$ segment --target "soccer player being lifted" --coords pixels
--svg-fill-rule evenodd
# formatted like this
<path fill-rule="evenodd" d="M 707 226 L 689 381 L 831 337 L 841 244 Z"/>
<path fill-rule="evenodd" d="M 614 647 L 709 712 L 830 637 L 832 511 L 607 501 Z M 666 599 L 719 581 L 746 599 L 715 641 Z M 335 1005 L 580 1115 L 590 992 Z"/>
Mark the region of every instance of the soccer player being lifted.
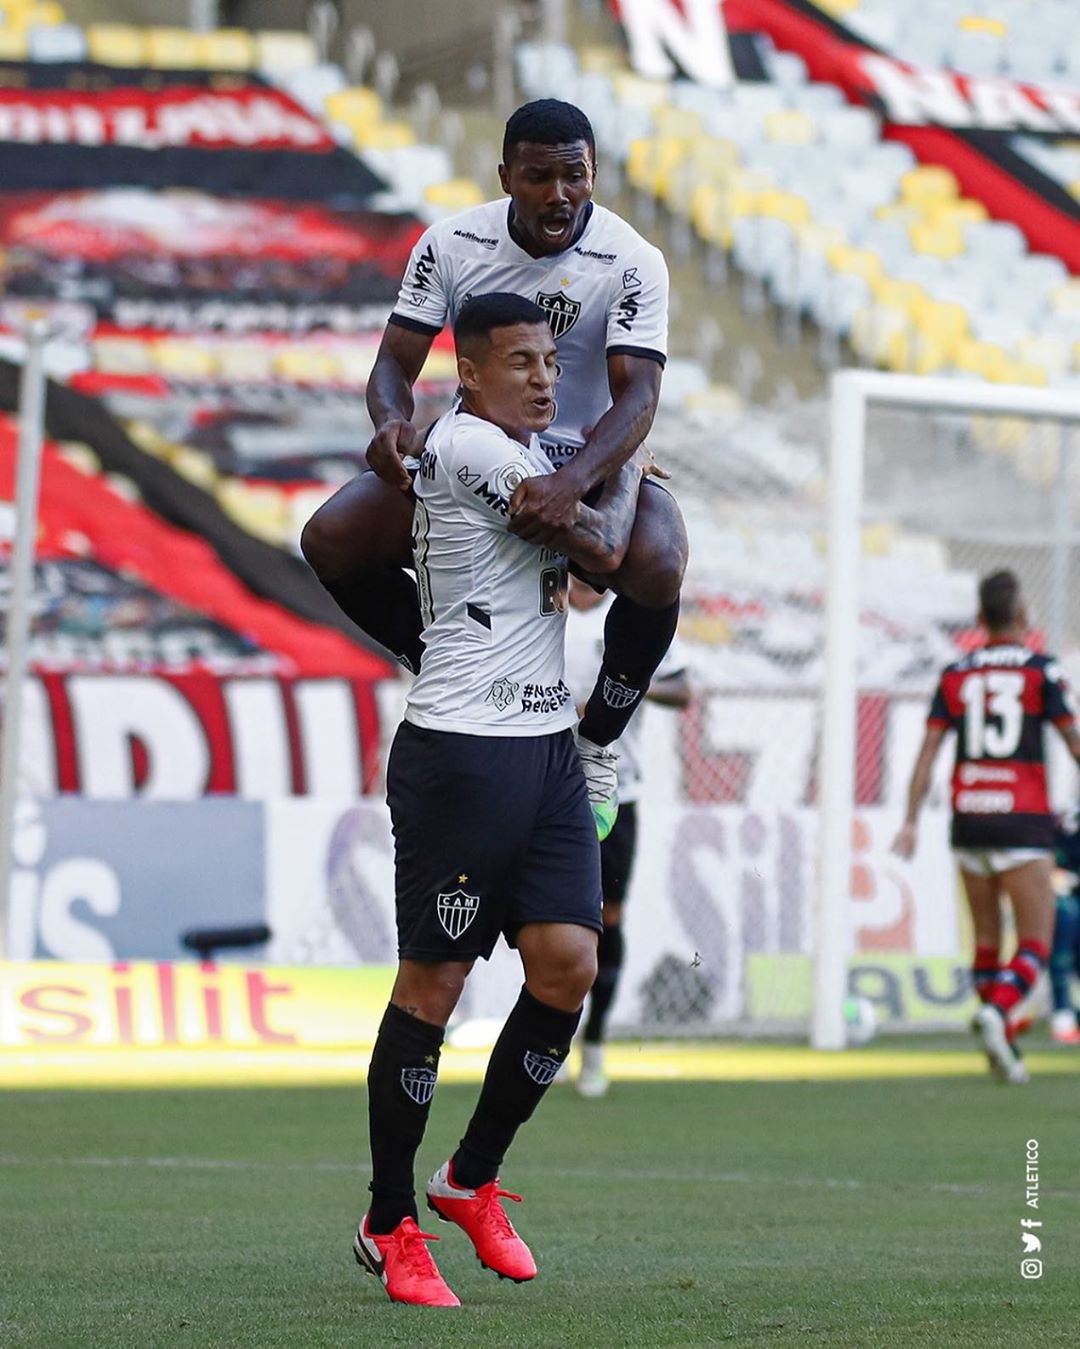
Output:
<path fill-rule="evenodd" d="M 663 256 L 619 217 L 593 202 L 595 147 L 591 124 L 578 108 L 556 100 L 542 100 L 520 107 L 507 122 L 499 175 L 510 202 L 496 200 L 438 222 L 425 231 L 414 249 L 368 383 L 367 402 L 376 432 L 366 454 L 372 469 L 348 483 L 313 516 L 303 532 L 302 547 L 309 564 L 345 613 L 415 672 L 424 657 L 416 589 L 407 574 L 412 510 L 409 473 L 402 460 L 419 453 L 422 434 L 413 424 L 413 388 L 435 338 L 473 294 L 498 291 L 523 294 L 543 308 L 556 341 L 560 371 L 558 404 L 540 445 L 558 474 L 531 477 L 517 506 L 514 531 L 534 545 L 553 546 L 606 480 L 630 459 L 653 423 L 666 355 L 668 276 Z M 578 745 L 600 838 L 611 830 L 617 808 L 616 755 L 607 748 L 622 734 L 673 638 L 687 550 L 685 527 L 673 497 L 649 478 L 640 494 L 629 547 L 621 567 L 605 580 L 618 595 L 607 618 L 602 666 L 578 729 Z"/>
<path fill-rule="evenodd" d="M 1080 763 L 1080 738 L 1071 694 L 1053 657 L 1038 653 L 1026 645 L 1029 623 L 1018 580 L 1010 571 L 997 571 L 981 581 L 979 622 L 987 632 L 987 644 L 944 669 L 931 706 L 924 739 L 912 774 L 906 819 L 893 845 L 900 857 L 912 857 L 917 843 L 917 818 L 930 786 L 934 761 L 948 730 L 956 731 L 957 743 L 953 775 L 951 840 L 972 916 L 975 947 L 973 973 L 975 990 L 982 1004 L 972 1024 L 985 1049 L 991 1070 L 1004 1083 L 1026 1083 L 1029 1074 L 1012 1036 L 1008 1013 L 1027 995 L 1047 965 L 1056 909 L 1051 877 L 1056 824 L 1048 801 L 1043 731 L 1048 722 L 1057 728 L 1074 758 Z M 1012 904 L 1018 945 L 1010 963 L 1001 967 L 1001 894 Z"/>
<path fill-rule="evenodd" d="M 427 436 L 415 482 L 414 561 L 423 617 L 424 658 L 387 763 L 387 794 L 394 829 L 399 966 L 391 999 L 380 1027 L 368 1074 L 372 1201 L 354 1240 L 356 1258 L 380 1278 L 391 1300 L 436 1306 L 459 1305 L 436 1267 L 417 1222 L 413 1164 L 428 1120 L 444 1030 L 476 958 L 488 958 L 501 934 L 520 952 L 526 981 L 493 1049 L 475 1110 L 455 1153 L 426 1184 L 429 1208 L 467 1232 L 483 1265 L 519 1283 L 536 1276 L 536 1262 L 501 1208 L 498 1172 L 516 1131 L 532 1114 L 564 1061 L 597 970 L 597 938 L 602 929 L 599 848 L 584 775 L 572 738 L 577 711 L 564 679 L 567 558 L 598 579 L 617 571 L 629 543 L 642 475 L 654 471 L 644 448 L 608 476 L 594 508 L 577 505 L 571 522 L 534 543 L 518 536 L 518 522 L 533 483 L 554 474 L 538 439 L 553 417 L 557 348 L 543 309 L 519 294 L 480 294 L 463 305 L 454 324 L 463 401 L 434 424 Z"/>

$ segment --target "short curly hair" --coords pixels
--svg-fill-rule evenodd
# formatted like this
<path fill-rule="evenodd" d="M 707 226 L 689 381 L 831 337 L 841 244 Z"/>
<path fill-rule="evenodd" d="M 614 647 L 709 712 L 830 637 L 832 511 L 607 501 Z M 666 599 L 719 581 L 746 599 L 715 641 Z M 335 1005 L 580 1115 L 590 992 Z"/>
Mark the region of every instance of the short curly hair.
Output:
<path fill-rule="evenodd" d="M 586 114 L 574 105 L 555 99 L 539 99 L 525 104 L 517 109 L 508 120 L 505 127 L 502 150 L 503 165 L 509 165 L 517 145 L 528 142 L 544 145 L 564 145 L 582 141 L 586 142 L 594 167 L 596 160 L 595 139 L 592 126 Z"/>

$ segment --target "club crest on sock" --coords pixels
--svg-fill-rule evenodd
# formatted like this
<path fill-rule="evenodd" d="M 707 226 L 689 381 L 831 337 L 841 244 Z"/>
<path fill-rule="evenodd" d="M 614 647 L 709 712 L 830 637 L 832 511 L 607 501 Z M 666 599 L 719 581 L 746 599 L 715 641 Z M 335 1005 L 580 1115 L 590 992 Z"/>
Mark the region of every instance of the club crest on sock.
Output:
<path fill-rule="evenodd" d="M 437 1077 L 435 1070 L 428 1068 L 403 1068 L 401 1072 L 401 1085 L 408 1096 L 419 1106 L 427 1106 L 432 1099 L 435 1088 Z"/>
<path fill-rule="evenodd" d="M 528 1050 L 524 1054 L 524 1066 L 530 1078 L 539 1086 L 546 1087 L 551 1083 L 561 1066 L 560 1060 Z"/>
<path fill-rule="evenodd" d="M 451 892 L 438 894 L 436 903 L 438 920 L 449 937 L 455 941 L 471 924 L 478 912 L 480 900 L 478 896 L 469 894 L 460 889 Z"/>

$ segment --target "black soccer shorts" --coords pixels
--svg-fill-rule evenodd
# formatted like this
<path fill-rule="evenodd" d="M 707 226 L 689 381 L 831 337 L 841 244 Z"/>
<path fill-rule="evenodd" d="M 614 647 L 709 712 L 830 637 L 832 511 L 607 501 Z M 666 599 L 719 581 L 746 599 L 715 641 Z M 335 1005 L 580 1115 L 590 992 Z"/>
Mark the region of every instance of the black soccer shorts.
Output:
<path fill-rule="evenodd" d="M 501 933 L 512 946 L 520 926 L 535 922 L 571 923 L 602 932 L 599 844 L 571 731 L 539 736 L 519 737 L 466 735 L 421 728 L 403 721 L 395 737 L 387 765 L 387 791 L 395 842 L 396 908 L 399 958 L 457 962 L 490 956 Z"/>

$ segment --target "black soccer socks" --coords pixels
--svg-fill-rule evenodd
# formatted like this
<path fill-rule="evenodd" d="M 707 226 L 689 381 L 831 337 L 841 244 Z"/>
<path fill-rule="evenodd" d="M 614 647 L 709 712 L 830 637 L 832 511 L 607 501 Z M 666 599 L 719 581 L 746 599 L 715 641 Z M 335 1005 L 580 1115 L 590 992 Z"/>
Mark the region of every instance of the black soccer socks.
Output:
<path fill-rule="evenodd" d="M 415 583 L 403 568 L 388 563 L 357 568 L 343 577 L 322 583 L 338 606 L 362 631 L 385 647 L 414 674 L 419 672 L 423 651 L 421 636 L 423 625 Z"/>
<path fill-rule="evenodd" d="M 679 613 L 679 601 L 663 609 L 648 608 L 622 596 L 616 596 L 605 621 L 604 650 L 599 677 L 586 705 L 578 730 L 580 736 L 598 746 L 608 746 L 621 736 L 645 693 L 675 634 Z"/>
<path fill-rule="evenodd" d="M 606 1018 L 616 991 L 624 954 L 624 942 L 621 924 L 605 925 L 599 941 L 597 977 L 590 993 L 589 1010 L 583 1034 L 584 1042 L 596 1044 L 603 1041 Z"/>
<path fill-rule="evenodd" d="M 417 1219 L 414 1171 L 415 1156 L 424 1135 L 436 1082 L 444 1029 L 421 1020 L 390 1003 L 382 1020 L 368 1070 L 369 1124 L 372 1170 L 369 1232 L 386 1236 L 407 1216 Z"/>
<path fill-rule="evenodd" d="M 565 1012 L 543 1004 L 523 988 L 492 1051 L 478 1103 L 451 1164 L 455 1184 L 472 1190 L 495 1179 L 518 1128 L 530 1118 L 566 1058 L 581 1012 Z"/>

